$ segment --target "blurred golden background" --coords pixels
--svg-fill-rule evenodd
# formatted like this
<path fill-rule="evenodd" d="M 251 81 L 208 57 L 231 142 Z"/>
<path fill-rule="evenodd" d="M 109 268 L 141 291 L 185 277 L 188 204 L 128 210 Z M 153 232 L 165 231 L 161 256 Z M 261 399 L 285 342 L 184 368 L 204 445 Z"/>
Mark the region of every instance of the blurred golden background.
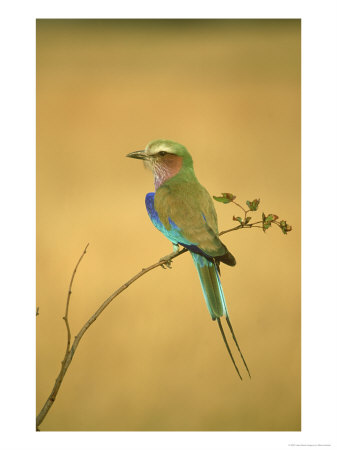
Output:
<path fill-rule="evenodd" d="M 118 297 L 89 329 L 81 341 L 54 405 L 41 426 L 41 430 L 74 430 L 279 431 L 301 430 L 300 386 L 300 20 L 37 20 L 37 303 L 40 313 L 37 319 L 37 412 L 42 407 L 55 381 L 66 346 L 66 330 L 63 318 L 68 285 L 76 262 L 88 241 L 90 246 L 76 276 L 70 307 L 70 323 L 73 336 L 110 294 L 140 270 L 172 251 L 171 243 L 152 226 L 143 204 L 146 193 L 153 190 L 152 176 L 139 161 L 124 158 L 127 153 L 144 148 L 151 139 L 167 138 L 184 144 L 192 154 L 197 178 L 214 196 L 224 192 L 235 193 L 239 202 L 261 198 L 258 218 L 262 212 L 278 214 L 294 227 L 287 237 L 275 226 L 264 234 L 260 229 L 240 230 L 227 234 L 223 240 L 238 260 L 235 268 L 222 266 L 222 282 L 233 325 L 252 374 L 252 379 L 239 380 L 228 356 L 217 326 L 209 316 L 192 259 L 187 253 L 174 261 L 172 270 L 156 269 L 139 280 Z M 220 230 L 234 227 L 232 216 L 241 214 L 235 206 L 216 203 Z"/>

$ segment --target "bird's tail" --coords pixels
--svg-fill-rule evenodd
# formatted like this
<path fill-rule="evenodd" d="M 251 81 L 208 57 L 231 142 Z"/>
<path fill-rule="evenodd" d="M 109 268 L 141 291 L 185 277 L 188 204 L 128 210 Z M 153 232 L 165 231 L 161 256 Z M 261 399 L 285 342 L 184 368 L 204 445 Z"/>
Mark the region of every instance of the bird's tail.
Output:
<path fill-rule="evenodd" d="M 219 273 L 217 266 L 214 262 L 199 254 L 193 253 L 191 252 L 196 268 L 197 268 L 204 296 L 208 309 L 213 320 L 217 320 L 218 325 L 229 355 L 240 378 L 242 378 L 231 351 L 222 326 L 220 318 L 225 315 L 227 324 L 232 336 L 250 378 L 250 373 L 247 365 L 237 341 L 233 328 L 230 321 L 225 299 L 220 280 Z"/>

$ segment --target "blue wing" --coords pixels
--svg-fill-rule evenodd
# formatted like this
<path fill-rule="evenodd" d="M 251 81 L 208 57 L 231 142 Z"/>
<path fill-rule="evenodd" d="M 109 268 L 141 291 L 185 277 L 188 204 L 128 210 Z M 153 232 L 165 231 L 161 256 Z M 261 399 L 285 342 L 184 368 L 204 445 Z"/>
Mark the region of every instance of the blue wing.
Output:
<path fill-rule="evenodd" d="M 155 193 L 151 192 L 146 195 L 145 202 L 148 214 L 151 220 L 155 227 L 165 235 L 172 243 L 176 244 L 180 244 L 184 246 L 186 245 L 189 246 L 194 244 L 190 242 L 183 237 L 178 226 L 169 218 L 168 220 L 171 227 L 168 231 L 160 220 L 157 212 L 154 206 L 154 199 Z"/>

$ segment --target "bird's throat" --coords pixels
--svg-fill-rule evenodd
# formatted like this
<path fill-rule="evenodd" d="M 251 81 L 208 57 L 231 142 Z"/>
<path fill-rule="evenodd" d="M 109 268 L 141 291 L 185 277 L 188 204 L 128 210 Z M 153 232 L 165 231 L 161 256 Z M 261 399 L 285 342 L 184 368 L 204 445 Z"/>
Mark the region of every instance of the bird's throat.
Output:
<path fill-rule="evenodd" d="M 183 162 L 183 158 L 181 156 L 168 154 L 163 157 L 159 160 L 154 163 L 153 169 L 155 181 L 155 188 L 156 190 L 165 182 L 174 176 L 179 172 L 182 167 Z"/>

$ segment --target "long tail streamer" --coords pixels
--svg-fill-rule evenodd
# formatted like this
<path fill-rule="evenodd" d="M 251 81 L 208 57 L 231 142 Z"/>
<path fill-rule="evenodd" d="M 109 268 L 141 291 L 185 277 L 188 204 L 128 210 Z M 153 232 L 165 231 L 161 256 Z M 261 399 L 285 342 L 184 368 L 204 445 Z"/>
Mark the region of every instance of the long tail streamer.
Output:
<path fill-rule="evenodd" d="M 218 318 L 216 319 L 221 333 L 225 344 L 228 352 L 235 368 L 241 380 L 242 380 L 242 377 L 236 364 L 227 341 L 222 325 L 220 318 Z"/>
<path fill-rule="evenodd" d="M 232 336 L 233 339 L 239 352 L 246 369 L 249 376 L 251 379 L 251 375 L 248 367 L 245 360 L 238 343 L 235 336 L 234 331 L 231 324 L 230 320 L 228 316 L 226 316 L 226 320 L 229 328 L 231 332 Z"/>

